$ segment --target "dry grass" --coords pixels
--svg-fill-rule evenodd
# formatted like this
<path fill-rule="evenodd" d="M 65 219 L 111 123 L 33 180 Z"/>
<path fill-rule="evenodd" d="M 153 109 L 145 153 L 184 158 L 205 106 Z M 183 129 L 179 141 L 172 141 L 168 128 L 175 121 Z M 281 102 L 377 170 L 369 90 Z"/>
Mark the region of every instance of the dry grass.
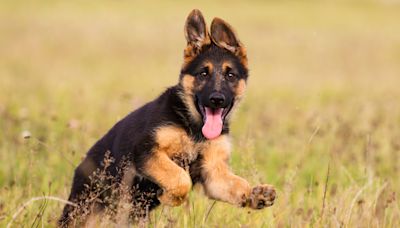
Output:
<path fill-rule="evenodd" d="M 155 97 L 167 86 L 177 82 L 184 44 L 183 25 L 186 16 L 193 7 L 202 9 L 209 22 L 213 16 L 221 17 L 232 23 L 248 48 L 251 71 L 248 94 L 233 123 L 234 148 L 232 165 L 235 170 L 254 184 L 263 181 L 276 185 L 279 199 L 272 208 L 257 212 L 235 208 L 224 203 L 214 202 L 203 197 L 200 190 L 194 191 L 185 205 L 178 208 L 159 207 L 143 224 L 158 227 L 170 226 L 201 227 L 215 226 L 246 227 L 322 227 L 400 227 L 399 179 L 400 165 L 400 40 L 400 5 L 398 1 L 341 1 L 332 1 L 288 1 L 220 2 L 208 1 L 201 3 L 176 2 L 172 3 L 158 1 L 145 4 L 129 1 L 97 2 L 41 1 L 37 2 L 7 1 L 0 2 L 0 227 L 4 226 L 12 220 L 12 215 L 26 202 L 37 196 L 56 196 L 65 199 L 68 195 L 74 169 L 90 146 L 126 113 Z M 54 226 L 63 205 L 53 201 L 37 201 L 22 211 L 12 223 L 16 226 Z"/>

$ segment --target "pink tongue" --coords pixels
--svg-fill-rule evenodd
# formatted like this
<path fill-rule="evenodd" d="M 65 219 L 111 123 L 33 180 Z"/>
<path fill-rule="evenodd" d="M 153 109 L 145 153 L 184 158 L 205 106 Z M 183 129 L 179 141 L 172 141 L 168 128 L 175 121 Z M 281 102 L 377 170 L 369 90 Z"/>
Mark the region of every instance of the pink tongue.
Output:
<path fill-rule="evenodd" d="M 208 139 L 213 139 L 217 137 L 221 134 L 223 125 L 222 116 L 223 109 L 221 108 L 213 110 L 209 108 L 205 107 L 205 110 L 206 114 L 204 126 L 203 125 L 202 131 L 203 135 Z"/>

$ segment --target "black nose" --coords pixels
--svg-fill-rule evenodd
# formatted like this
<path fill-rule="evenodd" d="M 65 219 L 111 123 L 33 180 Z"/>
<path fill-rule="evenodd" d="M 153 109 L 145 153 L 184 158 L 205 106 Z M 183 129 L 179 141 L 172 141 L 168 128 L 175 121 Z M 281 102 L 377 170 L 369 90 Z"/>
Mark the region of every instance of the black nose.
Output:
<path fill-rule="evenodd" d="M 222 105 L 225 101 L 225 96 L 221 93 L 217 92 L 213 92 L 210 96 L 209 98 L 212 105 L 215 105 L 213 106 L 218 107 Z"/>

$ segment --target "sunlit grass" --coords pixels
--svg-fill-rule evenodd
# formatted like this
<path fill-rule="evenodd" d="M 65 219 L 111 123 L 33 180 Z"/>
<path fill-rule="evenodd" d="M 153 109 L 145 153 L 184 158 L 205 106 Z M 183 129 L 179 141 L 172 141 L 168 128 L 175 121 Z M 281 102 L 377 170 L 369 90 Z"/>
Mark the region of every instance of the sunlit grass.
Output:
<path fill-rule="evenodd" d="M 161 227 L 167 225 L 192 227 L 209 226 L 287 227 L 326 226 L 400 227 L 399 179 L 400 165 L 400 40 L 400 5 L 392 1 L 371 1 L 259 1 L 249 2 L 231 1 L 192 3 L 182 1 L 171 3 L 159 1 L 146 4 L 128 1 L 98 1 L 92 2 L 44 1 L 40 2 L 8 1 L 0 3 L 0 225 L 5 227 L 20 206 L 34 197 L 48 195 L 67 199 L 74 169 L 93 143 L 98 139 L 118 120 L 134 109 L 157 96 L 167 87 L 177 82 L 185 43 L 183 33 L 184 21 L 191 8 L 201 8 L 209 22 L 215 16 L 226 19 L 235 27 L 248 49 L 251 70 L 248 93 L 233 122 L 234 151 L 232 157 L 232 168 L 252 183 L 267 182 L 276 186 L 278 193 L 276 205 L 262 211 L 252 211 L 235 207 L 206 199 L 198 189 L 192 193 L 188 203 L 178 208 L 159 208 L 150 218 L 149 225 Z M 37 225 L 54 226 L 63 206 L 60 202 L 33 202 L 14 221 L 13 225 Z M 27 139 L 22 138 L 27 131 L 32 136 Z M 38 216 L 41 206 L 44 213 Z"/>

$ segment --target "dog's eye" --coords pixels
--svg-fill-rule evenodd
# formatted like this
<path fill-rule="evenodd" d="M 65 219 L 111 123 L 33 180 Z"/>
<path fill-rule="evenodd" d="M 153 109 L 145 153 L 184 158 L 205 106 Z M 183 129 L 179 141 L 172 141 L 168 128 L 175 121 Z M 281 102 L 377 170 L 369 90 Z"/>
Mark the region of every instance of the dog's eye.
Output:
<path fill-rule="evenodd" d="M 205 78 L 208 76 L 208 72 L 207 71 L 203 71 L 199 73 L 200 78 L 204 79 Z"/>
<path fill-rule="evenodd" d="M 231 72 L 230 72 L 226 74 L 227 79 L 229 80 L 233 80 L 235 78 L 235 74 Z"/>

